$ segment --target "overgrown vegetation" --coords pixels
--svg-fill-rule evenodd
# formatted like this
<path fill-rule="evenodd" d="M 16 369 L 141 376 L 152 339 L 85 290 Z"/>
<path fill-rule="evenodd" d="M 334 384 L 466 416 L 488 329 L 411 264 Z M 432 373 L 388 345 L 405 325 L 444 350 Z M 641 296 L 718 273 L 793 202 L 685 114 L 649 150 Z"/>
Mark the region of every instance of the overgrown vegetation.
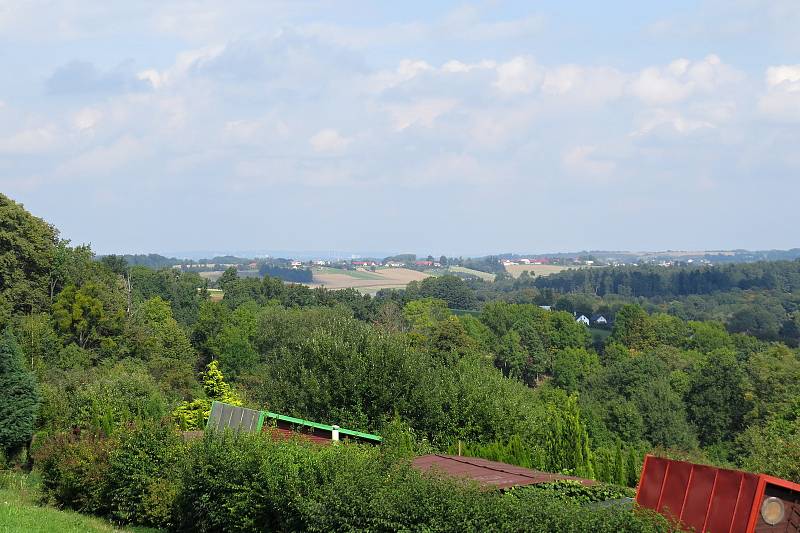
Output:
<path fill-rule="evenodd" d="M 342 531 L 363 530 L 386 531 L 409 530 L 446 531 L 662 531 L 667 528 L 663 519 L 646 512 L 631 512 L 625 508 L 593 509 L 581 505 L 629 493 L 604 486 L 578 488 L 572 484 L 552 485 L 534 490 L 517 490 L 505 495 L 458 480 L 419 473 L 393 453 L 393 449 L 348 444 L 326 447 L 289 441 L 276 441 L 255 435 L 216 435 L 188 442 L 169 429 L 143 426 L 126 430 L 118 438 L 106 439 L 107 453 L 95 455 L 83 470 L 73 468 L 69 459 L 62 463 L 53 455 L 54 449 L 40 449 L 39 460 L 44 464 L 45 494 L 61 505 L 97 512 L 119 519 L 180 531 Z M 58 446 L 70 459 L 96 447 L 97 442 L 82 436 L 59 442 Z M 76 479 L 65 478 L 64 471 L 76 472 Z M 105 508 L 96 507 L 98 502 L 108 502 Z M 51 472 L 50 465 L 57 465 L 58 473 Z"/>
<path fill-rule="evenodd" d="M 517 529 L 523 524 L 542 524 L 542 530 L 655 530 L 664 525 L 649 516 L 622 509 L 585 512 L 569 485 L 504 495 L 418 474 L 406 465 L 409 453 L 457 451 L 552 472 L 562 472 L 624 486 L 635 486 L 644 454 L 656 448 L 726 466 L 736 466 L 798 480 L 800 365 L 796 348 L 725 322 L 685 319 L 659 310 L 653 299 L 638 305 L 631 296 L 561 293 L 524 274 L 515 281 L 501 275 L 492 283 L 443 276 L 411 285 L 407 291 L 382 291 L 372 298 L 352 290 L 332 291 L 285 283 L 272 277 L 241 278 L 231 269 L 219 279 L 225 298 L 212 302 L 198 274 L 128 265 L 119 255 L 94 260 L 90 249 L 60 240 L 55 229 L 0 195 L 0 243 L 4 245 L 0 294 L 0 444 L 13 467 L 27 467 L 32 456 L 47 496 L 56 504 L 120 521 L 174 529 L 218 530 L 368 528 L 389 530 L 400 525 L 432 530 Z M 349 446 L 324 449 L 246 437 L 184 442 L 175 431 L 202 428 L 213 399 L 385 435 L 384 450 Z M 589 301 L 588 313 L 605 311 L 614 322 L 605 339 L 592 335 L 572 314 Z M 780 278 L 794 267 L 783 264 L 763 269 Z M 732 303 L 746 290 L 737 285 L 730 293 Z M 538 307 L 555 301 L 553 311 Z"/>

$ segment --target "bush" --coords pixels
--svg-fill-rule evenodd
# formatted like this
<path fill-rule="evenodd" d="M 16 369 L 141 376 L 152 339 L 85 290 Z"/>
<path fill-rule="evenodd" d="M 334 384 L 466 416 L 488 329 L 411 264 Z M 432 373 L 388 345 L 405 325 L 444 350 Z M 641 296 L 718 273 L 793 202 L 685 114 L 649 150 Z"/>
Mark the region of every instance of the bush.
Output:
<path fill-rule="evenodd" d="M 558 487 L 513 491 L 507 494 L 481 488 L 462 481 L 420 474 L 402 460 L 398 462 L 378 448 L 356 445 L 320 447 L 290 442 L 274 442 L 257 436 L 229 434 L 221 437 L 207 438 L 194 444 L 184 472 L 183 491 L 179 499 L 180 529 L 198 531 L 346 531 L 361 530 L 384 531 L 409 530 L 440 531 L 667 531 L 667 523 L 660 517 L 619 508 L 599 509 L 582 507 L 580 503 L 628 494 L 627 490 L 603 485 L 594 488 Z"/>
<path fill-rule="evenodd" d="M 42 477 L 42 490 L 44 499 L 53 501 L 59 505 L 82 512 L 101 515 L 108 514 L 110 503 L 108 491 L 110 461 L 110 454 L 116 444 L 115 440 L 85 433 L 76 435 L 64 433 L 49 438 L 38 447 L 34 455 L 37 465 Z"/>
<path fill-rule="evenodd" d="M 535 490 L 542 493 L 549 493 L 556 497 L 571 500 L 577 503 L 584 504 L 635 497 L 635 490 L 631 488 L 611 484 L 599 483 L 588 486 L 577 481 L 569 480 L 560 480 L 552 482 L 539 484 L 521 490 Z"/>
<path fill-rule="evenodd" d="M 151 422 L 129 427 L 119 435 L 119 445 L 111 452 L 108 485 L 111 513 L 114 518 L 125 523 L 134 522 L 140 524 L 166 528 L 174 525 L 173 514 L 174 503 L 180 491 L 179 480 L 179 469 L 184 457 L 186 445 L 181 437 L 173 428 L 172 424 L 159 424 Z"/>
<path fill-rule="evenodd" d="M 176 503 L 180 520 L 177 529 L 185 531 L 244 531 L 267 530 L 289 531 L 302 529 L 296 509 L 303 485 L 300 472 L 311 459 L 311 452 L 302 445 L 274 441 L 258 436 L 244 434 L 235 436 L 228 433 L 221 435 L 208 436 L 191 444 L 187 460 L 183 468 L 182 491 Z"/>
<path fill-rule="evenodd" d="M 223 433 L 185 444 L 170 428 L 147 425 L 122 431 L 113 439 L 61 436 L 48 440 L 38 452 L 46 493 L 62 505 L 134 523 L 153 525 L 179 531 L 220 532 L 276 531 L 540 531 L 651 532 L 668 530 L 668 524 L 660 517 L 619 507 L 586 508 L 580 504 L 618 496 L 618 489 L 605 486 L 586 488 L 563 483 L 502 493 L 460 480 L 417 472 L 394 451 L 372 446 L 342 443 L 334 446 L 318 446 L 306 442 L 274 441 L 262 435 Z"/>

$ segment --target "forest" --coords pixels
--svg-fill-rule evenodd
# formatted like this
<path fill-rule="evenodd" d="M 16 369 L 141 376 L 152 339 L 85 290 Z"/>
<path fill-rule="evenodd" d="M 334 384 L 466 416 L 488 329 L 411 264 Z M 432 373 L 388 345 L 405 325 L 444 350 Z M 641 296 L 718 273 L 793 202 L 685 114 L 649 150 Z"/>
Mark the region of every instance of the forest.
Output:
<path fill-rule="evenodd" d="M 666 531 L 670 527 L 659 517 L 640 510 L 584 505 L 601 497 L 587 489 L 576 496 L 557 488 L 491 492 L 451 479 L 423 475 L 409 467 L 410 457 L 435 451 L 465 454 L 598 480 L 603 494 L 629 495 L 647 452 L 800 480 L 800 361 L 789 323 L 796 323 L 800 262 L 780 262 L 663 272 L 644 267 L 571 271 L 545 278 L 499 276 L 494 284 L 443 276 L 412 283 L 405 291 L 383 290 L 373 297 L 350 290 L 313 289 L 271 277 L 238 277 L 232 268 L 219 279 L 222 301 L 208 299 L 208 283 L 194 273 L 129 263 L 123 256 L 95 257 L 90 247 L 61 239 L 57 229 L 0 194 L 0 447 L 4 469 L 32 473 L 41 479 L 41 501 L 114 521 L 176 531 L 337 530 L 519 531 Z M 213 399 L 379 434 L 385 438 L 382 447 L 353 444 L 325 447 L 238 434 L 186 440 L 181 432 L 202 429 Z M 602 337 L 575 321 L 575 313 L 606 312 L 614 322 Z M 761 328 L 757 313 L 769 303 L 776 323 Z"/>

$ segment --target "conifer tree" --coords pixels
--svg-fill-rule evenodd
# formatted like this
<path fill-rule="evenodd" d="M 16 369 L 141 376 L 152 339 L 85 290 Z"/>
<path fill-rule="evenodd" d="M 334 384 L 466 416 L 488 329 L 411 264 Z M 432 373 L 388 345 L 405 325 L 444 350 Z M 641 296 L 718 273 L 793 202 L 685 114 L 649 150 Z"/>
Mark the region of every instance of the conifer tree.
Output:
<path fill-rule="evenodd" d="M 10 330 L 6 329 L 0 338 L 0 448 L 9 458 L 15 455 L 32 439 L 39 402 L 39 396 L 34 376 L 23 367 L 23 359 L 22 350 Z"/>

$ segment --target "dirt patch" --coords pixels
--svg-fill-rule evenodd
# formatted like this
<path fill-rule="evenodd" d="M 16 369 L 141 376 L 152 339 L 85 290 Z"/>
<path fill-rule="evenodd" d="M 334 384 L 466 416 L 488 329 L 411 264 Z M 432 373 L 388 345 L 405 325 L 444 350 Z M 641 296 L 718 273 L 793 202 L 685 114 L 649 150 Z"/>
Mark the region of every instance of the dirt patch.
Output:
<path fill-rule="evenodd" d="M 372 276 L 368 279 L 356 277 L 344 272 L 340 273 L 334 272 L 332 268 L 321 271 L 314 271 L 314 280 L 308 286 L 323 286 L 329 289 L 355 288 L 363 292 L 375 292 L 383 288 L 403 288 L 411 281 L 419 281 L 430 276 L 418 271 L 402 268 L 380 268 L 373 272 L 368 273 Z"/>

